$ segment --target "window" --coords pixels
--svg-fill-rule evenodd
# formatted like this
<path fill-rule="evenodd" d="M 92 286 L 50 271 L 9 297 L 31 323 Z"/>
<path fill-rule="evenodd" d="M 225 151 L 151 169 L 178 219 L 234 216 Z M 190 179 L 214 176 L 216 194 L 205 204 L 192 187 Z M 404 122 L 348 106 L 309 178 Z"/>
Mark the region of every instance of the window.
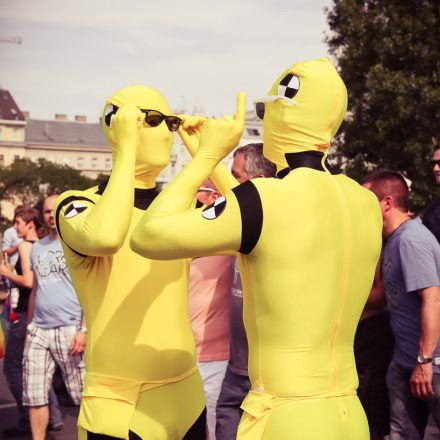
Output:
<path fill-rule="evenodd" d="M 84 158 L 82 157 L 78 157 L 77 160 L 77 167 L 78 169 L 82 169 L 84 166 Z"/>
<path fill-rule="evenodd" d="M 0 127 L 0 140 L 3 136 L 3 127 Z M 0 119 L 1 117 L 1 111 L 0 113 Z"/>
<path fill-rule="evenodd" d="M 110 168 L 111 170 L 112 164 L 112 159 L 110 158 L 106 158 L 105 161 L 105 169 L 109 170 Z"/>
<path fill-rule="evenodd" d="M 98 168 L 98 158 L 94 157 L 93 159 L 92 157 L 91 164 L 92 169 L 94 169 Z"/>
<path fill-rule="evenodd" d="M 64 157 L 63 160 L 63 164 L 67 166 L 69 165 L 69 157 Z"/>
<path fill-rule="evenodd" d="M 4 166 L 4 155 L 2 154 L 0 154 L 0 166 Z"/>
<path fill-rule="evenodd" d="M 14 155 L 14 161 L 15 161 L 20 159 L 20 156 L 18 155 Z"/>
<path fill-rule="evenodd" d="M 259 136 L 260 134 L 258 129 L 254 128 L 248 128 L 246 129 L 248 134 L 248 135 L 253 136 Z"/>
<path fill-rule="evenodd" d="M 13 139 L 15 140 L 19 139 L 20 130 L 18 128 L 14 128 L 13 131 Z"/>

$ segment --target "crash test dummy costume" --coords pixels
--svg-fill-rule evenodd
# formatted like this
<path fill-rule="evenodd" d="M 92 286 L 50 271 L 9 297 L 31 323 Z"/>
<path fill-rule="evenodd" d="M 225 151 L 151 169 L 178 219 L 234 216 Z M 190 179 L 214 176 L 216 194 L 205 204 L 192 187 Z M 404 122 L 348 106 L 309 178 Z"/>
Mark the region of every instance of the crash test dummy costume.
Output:
<path fill-rule="evenodd" d="M 260 114 L 264 106 L 264 155 L 277 165 L 278 178 L 255 179 L 235 187 L 212 205 L 194 212 L 188 209 L 198 186 L 218 162 L 230 152 L 238 142 L 244 122 L 245 108 L 243 96 L 239 95 L 236 117 L 205 121 L 201 133 L 198 151 L 182 173 L 157 197 L 133 233 L 132 248 L 150 258 L 169 259 L 238 251 L 244 294 L 244 319 L 249 345 L 249 372 L 252 388 L 242 405 L 244 412 L 238 431 L 238 439 L 369 440 L 367 420 L 356 393 L 358 383 L 353 352 L 354 333 L 372 284 L 381 246 L 382 218 L 377 198 L 348 177 L 331 172 L 324 153 L 345 115 L 347 100 L 345 85 L 328 59 L 318 59 L 293 65 L 279 77 L 259 106 Z"/>
<path fill-rule="evenodd" d="M 154 261 L 140 256 L 130 249 L 129 242 L 132 230 L 157 194 L 155 187 L 157 174 L 169 163 L 173 133 L 180 121 L 175 117 L 162 118 L 171 114 L 167 102 L 157 91 L 145 86 L 130 86 L 114 94 L 107 102 L 103 116 L 103 127 L 113 153 L 113 168 L 107 184 L 84 191 L 68 191 L 59 197 L 55 210 L 57 226 L 71 274 L 88 326 L 85 386 L 78 422 L 80 439 L 116 438 L 167 439 L 204 439 L 205 428 L 204 413 L 204 397 L 201 379 L 196 367 L 194 340 L 188 316 L 187 293 L 189 260 Z"/>

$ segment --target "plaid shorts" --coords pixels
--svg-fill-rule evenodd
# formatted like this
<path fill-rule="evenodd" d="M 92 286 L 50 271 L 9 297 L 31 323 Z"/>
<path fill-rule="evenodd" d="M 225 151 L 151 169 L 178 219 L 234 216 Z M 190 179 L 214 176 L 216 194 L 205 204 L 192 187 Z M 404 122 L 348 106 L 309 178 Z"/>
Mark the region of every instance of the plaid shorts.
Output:
<path fill-rule="evenodd" d="M 23 405 L 31 407 L 49 405 L 49 391 L 56 365 L 60 367 L 66 388 L 75 404 L 80 405 L 83 389 L 84 365 L 84 354 L 74 356 L 70 355 L 70 345 L 75 335 L 78 330 L 76 326 L 66 326 L 50 329 L 40 328 L 31 323 L 28 327 L 23 359 Z"/>

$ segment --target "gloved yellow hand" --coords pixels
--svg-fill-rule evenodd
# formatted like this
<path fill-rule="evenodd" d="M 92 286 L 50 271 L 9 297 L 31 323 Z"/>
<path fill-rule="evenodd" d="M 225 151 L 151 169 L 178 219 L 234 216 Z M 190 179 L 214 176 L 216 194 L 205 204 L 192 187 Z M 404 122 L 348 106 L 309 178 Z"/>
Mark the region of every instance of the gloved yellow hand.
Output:
<path fill-rule="evenodd" d="M 179 128 L 178 133 L 191 156 L 194 157 L 195 154 L 199 146 L 200 136 L 203 125 L 206 120 L 206 118 L 202 116 L 178 115 L 184 121 Z"/>
<path fill-rule="evenodd" d="M 145 115 L 141 112 L 139 108 L 132 104 L 125 104 L 117 111 L 112 120 L 113 131 L 115 139 L 114 139 L 117 144 L 119 150 L 129 149 L 133 152 L 135 153 L 139 144 L 139 135 L 145 119 Z M 137 148 L 133 151 L 133 146 Z"/>
<path fill-rule="evenodd" d="M 178 132 L 183 142 L 191 156 L 194 157 L 198 149 L 199 145 L 201 132 L 206 118 L 201 116 L 179 115 L 179 116 L 184 122 L 179 128 Z M 221 162 L 219 163 L 212 173 L 210 177 L 213 181 L 219 191 L 223 194 L 228 190 L 238 185 L 237 181 Z"/>
<path fill-rule="evenodd" d="M 237 109 L 235 117 L 228 116 L 216 119 L 210 118 L 205 121 L 201 130 L 199 146 L 196 155 L 208 159 L 214 160 L 218 162 L 227 157 L 229 153 L 233 151 L 238 144 L 244 128 L 246 108 L 246 97 L 244 92 L 238 92 L 237 97 Z"/>

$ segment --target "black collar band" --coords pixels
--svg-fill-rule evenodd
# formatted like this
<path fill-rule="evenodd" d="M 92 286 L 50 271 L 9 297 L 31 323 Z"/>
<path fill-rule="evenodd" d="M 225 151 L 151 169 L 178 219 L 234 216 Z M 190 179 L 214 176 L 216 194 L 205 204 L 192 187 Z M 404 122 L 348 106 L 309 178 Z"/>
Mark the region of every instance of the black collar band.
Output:
<path fill-rule="evenodd" d="M 142 210 L 146 210 L 159 193 L 157 188 L 151 188 L 147 189 L 135 188 L 134 191 L 134 207 Z M 102 195 L 105 190 L 108 183 L 108 178 L 106 181 L 99 185 L 98 189 L 96 194 Z"/>
<path fill-rule="evenodd" d="M 322 164 L 322 160 L 324 153 L 317 151 L 304 151 L 306 152 L 292 153 L 286 153 L 285 156 L 287 162 L 290 167 L 283 169 L 277 173 L 277 178 L 281 179 L 288 175 L 291 171 L 297 168 L 304 167 L 310 168 L 319 171 L 326 171 Z M 331 174 L 340 174 L 337 172 L 335 172 L 326 159 L 325 161 L 325 165 L 328 170 Z"/>

